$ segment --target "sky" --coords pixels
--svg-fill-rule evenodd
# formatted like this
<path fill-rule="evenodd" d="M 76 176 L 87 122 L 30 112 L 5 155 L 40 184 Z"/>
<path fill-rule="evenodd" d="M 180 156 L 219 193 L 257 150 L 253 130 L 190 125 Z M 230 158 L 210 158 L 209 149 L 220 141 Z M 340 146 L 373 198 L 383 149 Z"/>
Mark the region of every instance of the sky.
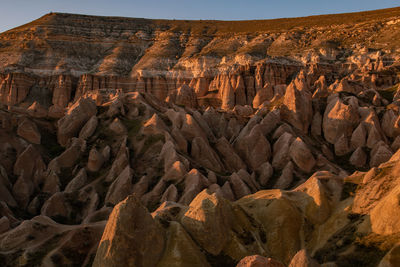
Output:
<path fill-rule="evenodd" d="M 149 18 L 180 19 L 202 19 L 231 20 L 268 19 L 287 17 L 294 17 L 324 14 L 351 12 L 386 8 L 400 6 L 400 0 L 263 0 L 169 0 L 0 0 L 0 32 L 22 25 L 40 17 L 50 12 L 62 12 L 83 14 Z"/>

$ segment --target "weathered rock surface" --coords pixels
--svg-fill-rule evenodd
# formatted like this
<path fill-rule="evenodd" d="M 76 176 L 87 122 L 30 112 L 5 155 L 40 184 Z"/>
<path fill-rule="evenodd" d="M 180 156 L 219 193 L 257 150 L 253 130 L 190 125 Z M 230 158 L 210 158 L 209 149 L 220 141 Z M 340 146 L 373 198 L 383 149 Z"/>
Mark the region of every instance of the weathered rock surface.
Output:
<path fill-rule="evenodd" d="M 91 266 L 105 223 L 114 207 L 95 264 L 147 266 L 234 266 L 249 255 L 243 264 L 263 263 L 300 266 L 311 265 L 314 259 L 324 266 L 376 266 L 380 263 L 388 265 L 396 256 L 395 244 L 399 242 L 398 190 L 400 137 L 398 64 L 400 47 L 397 41 L 400 8 L 362 13 L 272 21 L 243 22 L 177 21 L 99 17 L 54 13 L 0 35 L 0 262 L 7 266 Z"/>
<path fill-rule="evenodd" d="M 58 142 L 63 146 L 67 145 L 67 140 L 77 135 L 81 129 L 85 124 L 92 116 L 96 115 L 97 109 L 95 104 L 92 100 L 87 98 L 83 98 L 78 101 L 71 107 L 66 115 L 58 121 L 58 134 L 57 132 Z"/>
<path fill-rule="evenodd" d="M 165 233 L 157 223 L 153 219 L 146 209 L 134 195 L 131 195 L 115 207 L 109 218 L 98 248 L 94 261 L 93 266 L 114 266 L 118 265 L 133 266 L 154 266 L 161 258 L 165 245 Z"/>
<path fill-rule="evenodd" d="M 300 138 L 296 138 L 291 144 L 289 150 L 289 156 L 298 167 L 305 172 L 309 173 L 311 171 L 315 164 L 315 160 L 311 152 L 308 148 L 306 144 Z"/>
<path fill-rule="evenodd" d="M 308 91 L 300 89 L 296 87 L 295 83 L 291 83 L 287 88 L 283 100 L 282 118 L 286 120 L 297 129 L 298 129 L 304 133 L 307 133 L 312 120 L 313 114 L 312 110 L 311 95 Z"/>
<path fill-rule="evenodd" d="M 40 144 L 41 142 L 41 135 L 35 123 L 29 120 L 25 119 L 18 125 L 17 134 L 25 139 L 31 143 L 36 144 Z"/>
<path fill-rule="evenodd" d="M 323 130 L 325 139 L 331 144 L 335 144 L 342 134 L 346 137 L 351 136 L 353 131 L 353 127 L 357 124 L 359 119 L 358 112 L 350 105 L 345 104 L 341 99 L 337 97 L 333 97 L 328 104 L 324 114 L 323 123 Z"/>
<path fill-rule="evenodd" d="M 218 255 L 229 241 L 228 227 L 232 216 L 229 204 L 222 198 L 215 194 L 209 194 L 205 189 L 192 201 L 187 212 L 184 215 L 181 220 L 183 226 L 194 239 L 198 243 L 208 252 L 214 255 Z M 203 233 L 209 233 L 206 235 Z"/>

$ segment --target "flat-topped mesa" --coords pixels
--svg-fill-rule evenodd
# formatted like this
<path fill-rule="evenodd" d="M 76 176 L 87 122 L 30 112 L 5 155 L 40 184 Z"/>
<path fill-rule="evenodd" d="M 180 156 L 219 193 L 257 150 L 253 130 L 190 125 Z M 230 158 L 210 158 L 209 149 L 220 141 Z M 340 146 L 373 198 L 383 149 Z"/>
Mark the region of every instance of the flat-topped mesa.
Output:
<path fill-rule="evenodd" d="M 283 95 L 286 87 L 301 69 L 305 70 L 305 77 L 309 87 L 322 75 L 326 77 L 327 86 L 346 77 L 352 78 L 341 83 L 355 82 L 366 89 L 393 86 L 398 80 L 396 63 L 399 59 L 400 46 L 396 39 L 400 15 L 400 7 L 368 12 L 276 20 L 242 21 L 192 21 L 136 19 L 116 17 L 105 17 L 52 13 L 30 23 L 0 34 L 0 74 L 0 98 L 0 102 L 7 105 L 15 105 L 25 102 L 32 104 L 35 100 L 44 106 L 54 105 L 63 108 L 87 92 L 100 90 L 107 95 L 107 90 L 150 92 L 163 101 L 185 83 L 195 90 L 200 105 L 231 108 L 237 105 L 252 105 L 256 95 L 267 83 L 274 87 L 274 95 Z M 257 106 L 263 105 L 257 96 Z"/>

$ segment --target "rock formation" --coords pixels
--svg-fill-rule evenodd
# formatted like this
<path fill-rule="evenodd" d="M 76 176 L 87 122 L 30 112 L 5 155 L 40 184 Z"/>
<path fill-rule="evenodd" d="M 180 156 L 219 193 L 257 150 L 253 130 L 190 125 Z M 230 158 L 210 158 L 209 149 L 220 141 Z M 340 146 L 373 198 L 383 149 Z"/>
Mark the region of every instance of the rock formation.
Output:
<path fill-rule="evenodd" d="M 351 14 L 253 22 L 177 21 L 117 18 L 51 13 L 31 23 L 0 34 L 0 263 L 5 266 L 361 266 L 397 266 L 399 234 L 400 107 L 399 88 L 399 34 L 400 8 Z"/>

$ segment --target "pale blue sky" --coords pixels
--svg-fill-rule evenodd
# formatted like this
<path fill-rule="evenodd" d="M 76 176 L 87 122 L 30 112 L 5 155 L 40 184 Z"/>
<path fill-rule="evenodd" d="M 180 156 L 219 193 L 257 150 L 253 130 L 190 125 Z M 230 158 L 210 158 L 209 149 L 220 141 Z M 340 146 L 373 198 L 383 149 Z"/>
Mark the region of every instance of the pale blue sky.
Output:
<path fill-rule="evenodd" d="M 97 15 L 155 18 L 178 19 L 208 19 L 231 20 L 260 19 L 265 19 L 285 17 L 294 17 L 321 14 L 339 13 L 377 9 L 400 6 L 400 0 L 263 0 L 198 0 L 194 1 L 190 0 L 0 0 L 0 32 L 4 31 L 23 24 L 38 18 L 51 11 L 56 12 L 62 12 Z"/>

